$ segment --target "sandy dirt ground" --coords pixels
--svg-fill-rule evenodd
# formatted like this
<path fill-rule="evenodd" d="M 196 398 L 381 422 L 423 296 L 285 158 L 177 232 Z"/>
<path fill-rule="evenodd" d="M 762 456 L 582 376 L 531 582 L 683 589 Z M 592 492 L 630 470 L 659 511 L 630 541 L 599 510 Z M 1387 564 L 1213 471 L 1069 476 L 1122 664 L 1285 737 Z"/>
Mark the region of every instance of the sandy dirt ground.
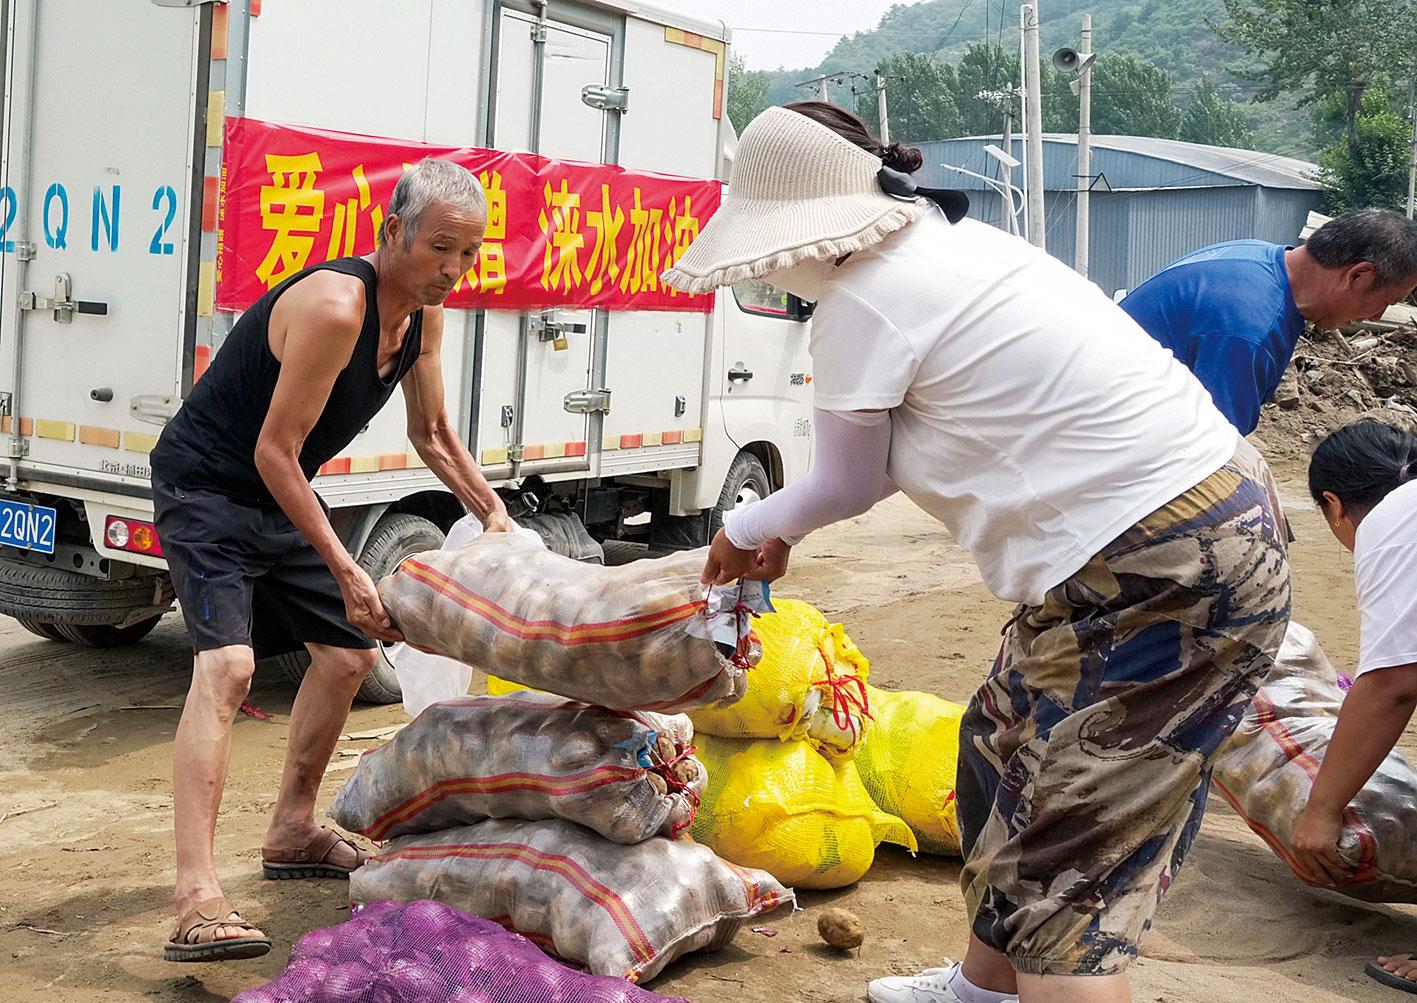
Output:
<path fill-rule="evenodd" d="M 268 721 L 240 718 L 217 843 L 225 891 L 276 940 L 276 949 L 262 960 L 182 967 L 160 961 L 160 948 L 173 923 L 168 901 L 172 869 L 169 777 L 171 744 L 190 669 L 181 622 L 173 615 L 142 645 L 116 652 L 93 652 L 34 638 L 0 617 L 0 817 L 0 879 L 0 1000 L 120 1000 L 215 1001 L 276 976 L 298 936 L 348 917 L 346 886 L 339 882 L 266 882 L 259 874 L 259 849 L 278 778 L 294 687 L 273 670 L 259 672 L 250 699 L 276 716 Z M 1302 886 L 1217 796 L 1213 798 L 1205 827 L 1132 972 L 1136 1000 L 1169 1003 L 1263 1000 L 1326 1003 L 1405 999 L 1362 976 L 1362 962 L 1372 954 L 1417 947 L 1417 907 L 1368 906 Z M 780 592 L 812 600 L 844 623 L 873 663 L 872 682 L 965 700 L 988 668 L 1009 610 L 984 590 L 966 557 L 939 527 L 898 497 L 869 517 L 818 534 L 802 547 Z M 770 917 L 774 939 L 743 930 L 729 949 L 679 961 L 650 988 L 703 1001 L 860 1001 L 870 978 L 928 967 L 962 951 L 966 937 L 956 861 L 884 848 L 868 876 L 852 889 L 801 895 L 802 911 Z M 1294 551 L 1296 617 L 1313 628 L 1336 664 L 1351 666 L 1357 648 L 1350 562 L 1304 497 L 1297 467 L 1280 471 L 1300 540 Z M 816 943 L 815 916 L 827 904 L 845 905 L 863 917 L 869 937 L 858 955 L 841 956 Z M 400 708 L 359 706 L 345 731 L 376 729 L 405 720 Z M 348 767 L 330 772 L 321 797 L 328 806 Z M 368 740 L 341 743 L 342 751 L 372 747 Z M 1405 748 L 1417 752 L 1417 736 L 1409 729 Z"/>

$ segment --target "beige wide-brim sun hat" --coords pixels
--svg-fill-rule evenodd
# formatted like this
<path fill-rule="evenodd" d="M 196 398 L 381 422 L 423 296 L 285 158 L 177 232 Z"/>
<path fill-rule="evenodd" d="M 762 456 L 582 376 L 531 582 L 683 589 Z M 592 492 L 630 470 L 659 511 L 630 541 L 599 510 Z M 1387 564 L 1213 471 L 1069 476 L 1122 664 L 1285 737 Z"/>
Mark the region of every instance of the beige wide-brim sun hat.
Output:
<path fill-rule="evenodd" d="M 772 106 L 753 119 L 742 134 L 734 162 L 731 181 L 720 208 L 677 262 L 662 275 L 663 282 L 685 293 L 698 294 L 787 268 L 805 260 L 838 257 L 871 246 L 935 208 L 925 197 L 903 198 L 886 194 L 878 182 L 883 160 L 796 111 Z"/>

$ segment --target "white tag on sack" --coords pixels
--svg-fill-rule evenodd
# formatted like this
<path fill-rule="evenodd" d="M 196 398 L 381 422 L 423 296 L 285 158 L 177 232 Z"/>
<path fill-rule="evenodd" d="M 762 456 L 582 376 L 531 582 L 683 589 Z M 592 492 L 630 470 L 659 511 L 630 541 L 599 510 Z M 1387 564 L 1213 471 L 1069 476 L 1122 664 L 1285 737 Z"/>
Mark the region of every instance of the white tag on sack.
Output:
<path fill-rule="evenodd" d="M 711 587 L 706 596 L 706 607 L 702 616 L 690 620 L 687 629 L 690 635 L 710 640 L 717 644 L 736 649 L 739 643 L 751 630 L 753 615 L 773 612 L 768 584 L 760 581 L 741 580 L 737 583 Z"/>

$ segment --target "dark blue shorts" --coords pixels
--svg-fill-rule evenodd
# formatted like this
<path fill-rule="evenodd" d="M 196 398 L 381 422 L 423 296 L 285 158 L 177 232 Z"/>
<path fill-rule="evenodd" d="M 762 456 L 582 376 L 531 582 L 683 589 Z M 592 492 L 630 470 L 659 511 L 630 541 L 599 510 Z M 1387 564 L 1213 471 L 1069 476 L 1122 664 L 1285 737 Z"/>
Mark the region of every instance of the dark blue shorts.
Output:
<path fill-rule="evenodd" d="M 347 621 L 342 593 L 323 558 L 282 511 L 249 506 L 215 492 L 183 488 L 154 478 L 152 483 L 157 531 L 195 653 L 232 645 L 252 646 L 258 659 L 298 650 L 307 642 L 345 648 L 372 649 L 374 642 Z"/>

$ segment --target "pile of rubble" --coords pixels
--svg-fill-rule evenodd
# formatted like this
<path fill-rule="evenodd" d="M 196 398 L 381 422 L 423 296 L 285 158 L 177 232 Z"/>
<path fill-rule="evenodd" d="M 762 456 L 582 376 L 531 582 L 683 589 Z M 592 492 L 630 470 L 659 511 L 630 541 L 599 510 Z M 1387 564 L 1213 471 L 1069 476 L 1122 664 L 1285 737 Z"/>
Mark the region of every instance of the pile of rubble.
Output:
<path fill-rule="evenodd" d="M 1287 459 L 1304 461 L 1318 440 L 1331 430 L 1365 416 L 1417 429 L 1417 309 L 1405 305 L 1393 308 L 1382 321 L 1365 324 L 1345 332 L 1324 331 L 1310 326 L 1298 343 L 1291 365 L 1272 400 L 1266 405 L 1256 436 L 1264 453 L 1273 461 Z"/>

